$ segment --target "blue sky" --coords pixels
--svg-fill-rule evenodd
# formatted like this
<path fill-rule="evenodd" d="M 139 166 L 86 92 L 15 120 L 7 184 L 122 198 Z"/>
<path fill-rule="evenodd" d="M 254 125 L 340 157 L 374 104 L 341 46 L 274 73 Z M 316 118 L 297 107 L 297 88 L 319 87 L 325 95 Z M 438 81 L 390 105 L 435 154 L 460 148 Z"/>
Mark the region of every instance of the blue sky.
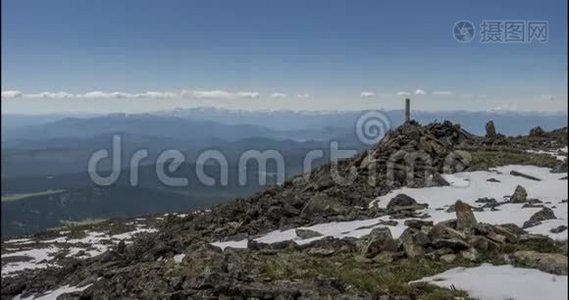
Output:
<path fill-rule="evenodd" d="M 567 1 L 561 1 L 262 1 L 156 1 L 2 0 L 2 84 L 4 112 L 42 113 L 60 111 L 133 112 L 206 105 L 251 109 L 357 109 L 377 107 L 398 108 L 405 93 L 410 93 L 418 109 L 433 110 L 463 109 L 474 110 L 501 109 L 567 111 Z M 548 42 L 484 44 L 479 42 L 479 34 L 471 43 L 458 43 L 452 36 L 453 24 L 462 19 L 472 21 L 478 34 L 482 20 L 543 20 L 548 22 Z"/>

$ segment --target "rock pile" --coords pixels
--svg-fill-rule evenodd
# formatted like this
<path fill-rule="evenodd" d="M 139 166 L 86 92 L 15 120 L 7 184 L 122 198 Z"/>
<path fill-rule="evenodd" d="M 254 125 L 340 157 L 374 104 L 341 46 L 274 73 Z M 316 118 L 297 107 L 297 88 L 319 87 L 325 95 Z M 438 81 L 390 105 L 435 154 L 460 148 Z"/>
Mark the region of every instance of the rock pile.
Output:
<path fill-rule="evenodd" d="M 442 123 L 432 123 L 423 127 L 413 120 L 390 132 L 374 147 L 363 156 L 358 166 L 360 170 L 372 172 L 378 182 L 388 182 L 394 187 L 406 186 L 417 187 L 448 184 L 438 175 L 443 172 L 462 171 L 468 167 L 468 155 L 464 152 L 454 150 L 458 147 L 474 143 L 473 137 L 458 125 L 447 121 Z"/>
<path fill-rule="evenodd" d="M 493 139 L 497 137 L 497 134 L 495 126 L 492 120 L 490 121 L 488 121 L 485 126 L 486 132 L 485 138 Z"/>
<path fill-rule="evenodd" d="M 219 206 L 213 213 L 206 216 L 197 216 L 194 223 L 211 224 L 214 239 L 237 239 L 276 229 L 282 230 L 311 224 L 334 221 L 343 221 L 381 216 L 387 212 L 373 208 L 368 208 L 370 202 L 378 196 L 405 185 L 416 187 L 449 185 L 439 174 L 444 171 L 449 172 L 465 170 L 468 166 L 467 153 L 453 150 L 458 146 L 474 143 L 473 136 L 452 122 L 434 123 L 422 126 L 413 120 L 390 132 L 373 148 L 352 159 L 340 161 L 336 164 L 323 166 L 308 174 L 291 179 L 281 186 L 272 187 L 248 199 L 241 199 Z M 414 210 L 398 204 L 395 209 L 401 217 L 411 216 Z M 238 218 L 238 223 L 232 222 Z"/>
<path fill-rule="evenodd" d="M 392 258 L 399 257 L 419 258 L 424 257 L 443 260 L 448 263 L 460 258 L 475 262 L 479 260 L 481 252 L 496 251 L 510 245 L 522 245 L 526 243 L 541 243 L 545 245 L 554 243 L 549 237 L 528 234 L 522 229 L 513 224 L 493 225 L 477 222 L 470 206 L 460 201 L 455 202 L 456 219 L 432 225 L 432 222 L 417 220 L 409 220 L 404 223 L 409 226 L 398 239 L 392 239 L 388 231 L 377 229 L 364 239 L 366 242 L 362 243 L 361 252 L 364 257 L 373 258 L 381 254 L 382 259 L 388 256 Z M 560 254 L 535 252 L 527 253 L 522 251 L 514 253 L 514 257 L 521 263 L 525 262 L 530 267 L 537 267 L 542 270 L 557 274 L 567 274 L 567 257 Z M 545 208 L 529 220 L 537 222 L 553 217 Z M 382 252 L 391 252 L 387 254 Z"/>
<path fill-rule="evenodd" d="M 529 133 L 529 137 L 543 137 L 545 135 L 545 131 L 539 126 L 532 128 Z"/>
<path fill-rule="evenodd" d="M 485 127 L 486 131 L 486 134 L 482 142 L 483 145 L 488 146 L 504 146 L 509 145 L 509 143 L 506 137 L 502 134 L 498 133 L 495 126 L 493 121 L 491 120 L 486 123 Z"/>

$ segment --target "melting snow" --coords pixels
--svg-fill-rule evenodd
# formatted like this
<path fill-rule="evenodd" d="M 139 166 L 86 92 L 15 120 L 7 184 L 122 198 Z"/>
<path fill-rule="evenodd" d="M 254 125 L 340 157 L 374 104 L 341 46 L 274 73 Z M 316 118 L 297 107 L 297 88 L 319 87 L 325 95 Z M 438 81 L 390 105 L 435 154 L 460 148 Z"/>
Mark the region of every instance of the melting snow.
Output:
<path fill-rule="evenodd" d="M 26 261 L 12 262 L 8 263 L 2 266 L 1 275 L 5 276 L 9 274 L 27 269 L 47 268 L 48 263 L 51 259 L 50 255 L 55 254 L 59 249 L 55 247 L 49 247 L 47 248 L 26 250 L 5 254 L 2 255 L 3 258 L 23 256 L 30 258 L 31 259 Z"/>
<path fill-rule="evenodd" d="M 525 229 L 530 233 L 546 235 L 557 240 L 567 240 L 568 230 L 556 234 L 549 232 L 553 228 L 567 224 L 568 204 L 560 202 L 568 197 L 567 180 L 559 180 L 568 173 L 551 173 L 550 169 L 532 166 L 510 165 L 493 169 L 489 171 L 464 172 L 443 176 L 452 185 L 441 187 L 413 188 L 405 187 L 391 192 L 373 201 L 369 205 L 377 205 L 381 208 L 385 208 L 391 199 L 402 192 L 415 199 L 420 203 L 429 203 L 429 208 L 420 211 L 431 216 L 424 220 L 431 220 L 435 223 L 455 218 L 454 212 L 446 212 L 447 208 L 459 199 L 477 208 L 485 204 L 474 202 L 480 198 L 494 198 L 499 202 L 505 201 L 507 197 L 512 195 L 517 185 L 522 185 L 526 190 L 529 198 L 535 198 L 541 200 L 543 205 L 552 209 L 558 219 L 546 221 L 540 225 Z M 405 219 L 396 220 L 399 224 L 395 226 L 387 226 L 379 223 L 390 219 L 388 215 L 379 218 L 342 222 L 331 222 L 300 228 L 309 229 L 320 233 L 324 236 L 301 240 L 295 233 L 295 229 L 268 232 L 254 240 L 265 243 L 274 243 L 288 240 L 292 240 L 299 244 L 304 244 L 328 236 L 340 238 L 347 237 L 361 237 L 370 233 L 373 228 L 382 227 L 388 227 L 396 239 L 407 228 L 403 224 Z M 488 208 L 474 213 L 478 221 L 493 224 L 513 223 L 521 227 L 529 218 L 542 208 L 522 208 L 523 204 L 508 203 L 498 206 L 494 212 Z M 230 241 L 216 242 L 211 244 L 222 249 L 227 247 L 238 248 L 247 248 L 247 239 L 236 241 Z M 540 178 L 540 182 L 509 174 L 513 170 Z M 501 182 L 489 182 L 490 177 L 496 179 Z"/>
<path fill-rule="evenodd" d="M 488 264 L 482 264 L 481 266 L 472 268 L 465 268 L 461 267 L 452 269 L 444 272 L 440 274 L 424 278 L 410 283 L 425 282 L 447 288 L 455 287 L 459 289 L 467 291 L 471 297 L 485 300 L 498 299 L 532 300 L 537 299 L 546 299 L 550 300 L 561 299 L 567 299 L 568 287 L 567 276 L 554 275 L 533 269 L 520 268 L 516 268 L 510 265 L 506 265 L 496 266 Z"/>
<path fill-rule="evenodd" d="M 177 254 L 176 256 L 175 254 L 173 258 L 176 263 L 181 263 L 183 259 L 184 259 L 186 255 L 184 254 Z"/>
<path fill-rule="evenodd" d="M 42 248 L 24 249 L 11 249 L 16 251 L 9 253 L 3 253 L 2 258 L 25 256 L 29 260 L 23 261 L 10 262 L 2 265 L 1 276 L 10 276 L 19 271 L 30 269 L 45 268 L 50 264 L 54 263 L 52 255 L 67 248 L 69 251 L 66 256 L 69 257 L 76 257 L 82 251 L 85 253 L 77 258 L 84 258 L 93 257 L 101 254 L 108 250 L 111 245 L 123 240 L 128 244 L 136 234 L 154 232 L 158 230 L 154 228 L 149 228 L 139 225 L 133 231 L 112 235 L 103 232 L 91 231 L 86 231 L 86 237 L 70 239 L 66 236 L 62 236 L 48 240 L 40 240 L 36 241 L 29 239 L 16 239 L 5 241 L 8 245 L 15 246 L 39 243 Z"/>
<path fill-rule="evenodd" d="M 48 292 L 45 294 L 41 296 L 37 297 L 31 296 L 33 297 L 20 298 L 23 300 L 46 300 L 57 299 L 58 296 L 68 293 L 79 292 L 84 290 L 91 286 L 92 285 L 88 285 L 81 287 L 70 287 L 69 285 L 65 285 L 55 290 Z"/>
<path fill-rule="evenodd" d="M 531 153 L 542 154 L 546 154 L 554 157 L 558 160 L 563 161 L 567 158 L 568 149 L 567 145 L 566 147 L 560 148 L 556 150 L 545 151 L 543 150 L 528 150 L 525 152 Z M 561 153 L 562 155 L 559 154 Z"/>

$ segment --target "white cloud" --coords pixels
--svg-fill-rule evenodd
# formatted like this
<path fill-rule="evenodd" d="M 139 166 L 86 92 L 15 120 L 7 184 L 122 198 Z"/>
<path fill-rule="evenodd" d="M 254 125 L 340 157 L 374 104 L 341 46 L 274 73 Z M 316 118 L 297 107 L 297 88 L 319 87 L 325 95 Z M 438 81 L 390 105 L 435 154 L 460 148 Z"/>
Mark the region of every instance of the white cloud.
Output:
<path fill-rule="evenodd" d="M 134 98 L 145 98 L 164 99 L 175 98 L 177 95 L 175 93 L 167 92 L 147 91 L 146 92 L 135 94 L 134 93 Z"/>
<path fill-rule="evenodd" d="M 449 91 L 433 91 L 433 95 L 444 96 L 448 96 L 453 95 L 453 92 Z"/>
<path fill-rule="evenodd" d="M 499 105 L 488 110 L 491 112 L 500 112 L 513 111 L 517 111 L 519 110 L 517 106 L 509 104 L 505 104 L 503 105 Z"/>
<path fill-rule="evenodd" d="M 22 96 L 23 95 L 22 92 L 21 92 L 17 90 L 7 90 L 1 92 L 1 98 L 4 99 L 9 99 L 18 98 Z"/>
<path fill-rule="evenodd" d="M 84 93 L 74 94 L 63 91 L 55 92 L 46 92 L 27 94 L 14 90 L 9 90 L 5 91 L 2 91 L 2 99 L 15 98 L 20 97 L 36 99 L 58 99 L 71 98 L 94 99 L 168 99 L 180 97 L 185 97 L 201 99 L 256 99 L 262 95 L 258 92 L 252 91 L 230 92 L 222 90 L 184 90 L 180 92 L 147 91 L 139 93 L 132 93 L 116 91 L 115 92 L 91 91 Z"/>
<path fill-rule="evenodd" d="M 376 96 L 377 95 L 373 92 L 365 91 L 360 93 L 360 96 L 366 98 L 371 98 Z"/>
<path fill-rule="evenodd" d="M 395 94 L 398 96 L 410 96 L 410 93 L 405 91 L 400 91 Z"/>
<path fill-rule="evenodd" d="M 260 93 L 256 92 L 238 92 L 237 95 L 240 98 L 246 98 L 255 99 L 260 97 Z"/>
<path fill-rule="evenodd" d="M 24 97 L 31 98 L 40 98 L 51 99 L 55 99 L 72 98 L 77 96 L 63 91 L 59 91 L 61 92 L 45 92 L 34 94 L 25 94 Z"/>
<path fill-rule="evenodd" d="M 305 99 L 310 97 L 310 94 L 305 93 L 303 94 L 297 94 L 296 97 L 299 98 Z"/>
<path fill-rule="evenodd" d="M 201 99 L 230 99 L 236 97 L 233 93 L 221 90 L 197 90 L 195 91 L 182 91 L 182 95 L 194 98 Z"/>
<path fill-rule="evenodd" d="M 88 92 L 81 94 L 73 94 L 63 91 L 58 92 L 45 92 L 33 94 L 22 94 L 23 97 L 30 98 L 58 99 L 71 98 L 98 99 L 135 99 L 139 98 L 158 99 L 162 99 L 173 98 L 177 96 L 177 93 L 166 92 L 148 91 L 140 93 L 112 92 L 94 91 Z"/>
<path fill-rule="evenodd" d="M 416 95 L 425 95 L 427 94 L 424 90 L 420 89 L 416 89 L 414 93 Z"/>
<path fill-rule="evenodd" d="M 287 97 L 287 94 L 282 93 L 278 92 L 274 92 L 270 94 L 270 97 L 273 98 L 283 98 Z"/>
<path fill-rule="evenodd" d="M 255 99 L 260 97 L 260 93 L 252 91 L 232 92 L 221 90 L 195 90 L 191 91 L 185 90 L 181 92 L 181 96 L 186 97 L 201 99 Z"/>
<path fill-rule="evenodd" d="M 128 98 L 132 98 L 133 96 L 132 94 L 121 92 L 108 92 L 96 91 L 93 91 L 77 95 L 78 98 L 97 99 L 110 99 L 115 98 L 119 99 Z"/>

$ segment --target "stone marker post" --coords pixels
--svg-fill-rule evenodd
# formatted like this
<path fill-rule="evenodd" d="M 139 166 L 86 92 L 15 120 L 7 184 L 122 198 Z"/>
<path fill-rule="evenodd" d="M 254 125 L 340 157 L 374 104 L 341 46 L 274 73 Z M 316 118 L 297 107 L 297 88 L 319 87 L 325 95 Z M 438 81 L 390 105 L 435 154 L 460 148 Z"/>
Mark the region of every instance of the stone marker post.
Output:
<path fill-rule="evenodd" d="M 406 122 L 409 122 L 410 120 L 410 100 L 411 99 L 407 98 L 405 100 L 405 118 Z"/>

